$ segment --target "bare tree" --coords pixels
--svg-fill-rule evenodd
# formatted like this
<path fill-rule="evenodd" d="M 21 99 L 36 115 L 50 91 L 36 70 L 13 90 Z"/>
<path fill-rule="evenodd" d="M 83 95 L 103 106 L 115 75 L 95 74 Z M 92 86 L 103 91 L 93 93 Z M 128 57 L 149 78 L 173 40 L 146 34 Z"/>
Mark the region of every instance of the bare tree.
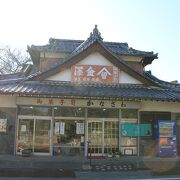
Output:
<path fill-rule="evenodd" d="M 5 46 L 1 45 L 0 48 L 0 74 L 8 74 L 20 72 L 24 64 L 32 64 L 32 62 L 27 52 L 22 50 L 17 49 L 13 49 L 8 46 Z"/>

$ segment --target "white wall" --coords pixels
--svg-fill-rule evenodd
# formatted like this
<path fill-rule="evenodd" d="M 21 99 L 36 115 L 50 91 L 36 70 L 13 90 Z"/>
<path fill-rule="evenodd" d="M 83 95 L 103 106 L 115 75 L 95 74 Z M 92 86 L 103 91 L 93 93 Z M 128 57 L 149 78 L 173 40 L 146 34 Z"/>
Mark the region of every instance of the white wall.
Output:
<path fill-rule="evenodd" d="M 78 63 L 76 64 L 81 65 L 102 65 L 109 66 L 113 66 L 113 64 L 103 56 L 99 53 L 98 52 L 94 52 L 96 53 L 93 53 L 88 56 Z"/>
<path fill-rule="evenodd" d="M 123 83 L 134 84 L 142 84 L 142 83 L 134 78 L 123 71 L 120 71 L 119 76 L 119 83 Z"/>
<path fill-rule="evenodd" d="M 69 68 L 52 76 L 48 78 L 47 79 L 47 80 L 60 81 L 71 81 L 71 69 Z"/>
<path fill-rule="evenodd" d="M 8 95 L 0 95 L 0 100 L 1 104 L 0 102 L 0 107 L 16 107 L 16 96 Z"/>
<path fill-rule="evenodd" d="M 141 107 L 140 111 L 158 111 L 171 112 L 180 113 L 180 102 L 166 102 L 150 101 L 142 101 L 141 103 Z"/>
<path fill-rule="evenodd" d="M 113 64 L 103 56 L 100 53 L 96 52 L 91 54 L 76 64 L 79 65 L 100 65 L 109 66 L 113 66 Z M 47 79 L 47 80 L 62 81 L 71 81 L 71 69 L 69 68 L 48 78 Z M 119 83 L 123 83 L 138 84 L 142 84 L 142 83 L 126 73 L 122 71 L 119 71 Z"/>

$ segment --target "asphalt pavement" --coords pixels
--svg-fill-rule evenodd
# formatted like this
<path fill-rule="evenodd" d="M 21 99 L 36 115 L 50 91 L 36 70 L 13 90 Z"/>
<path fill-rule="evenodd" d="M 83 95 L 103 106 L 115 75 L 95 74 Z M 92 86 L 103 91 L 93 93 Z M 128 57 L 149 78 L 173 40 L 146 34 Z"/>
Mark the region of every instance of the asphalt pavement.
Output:
<path fill-rule="evenodd" d="M 95 179 L 105 177 L 102 179 L 112 179 L 120 177 L 124 179 L 137 178 L 137 179 L 144 178 L 161 177 L 176 176 L 176 177 L 180 175 L 180 157 L 169 157 L 165 158 L 153 157 L 146 157 L 142 158 L 134 156 L 123 156 L 118 158 L 114 158 L 92 159 L 90 160 L 84 157 L 76 156 L 69 156 L 65 157 L 61 156 L 34 156 L 26 157 L 10 155 L 0 155 L 0 177 L 17 177 L 21 178 L 25 177 L 42 178 L 50 178 L 83 179 Z"/>

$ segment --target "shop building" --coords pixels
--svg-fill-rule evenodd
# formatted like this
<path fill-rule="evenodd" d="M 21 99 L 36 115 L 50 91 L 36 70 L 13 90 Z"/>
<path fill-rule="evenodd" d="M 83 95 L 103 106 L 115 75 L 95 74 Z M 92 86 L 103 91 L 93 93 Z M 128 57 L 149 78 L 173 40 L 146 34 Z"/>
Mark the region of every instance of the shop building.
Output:
<path fill-rule="evenodd" d="M 152 52 L 139 51 L 128 47 L 128 43 L 107 42 L 102 39 L 101 35 L 96 26 L 88 39 L 84 41 L 78 40 L 54 39 L 50 39 L 48 44 L 43 46 L 35 46 L 27 47 L 33 62 L 33 66 L 29 66 L 21 73 L 9 75 L 2 75 L 0 82 L 0 154 L 21 154 L 22 150 L 29 149 L 33 154 L 42 155 L 67 155 L 76 156 L 74 155 L 87 156 L 90 151 L 92 156 L 107 156 L 111 154 L 146 156 L 157 156 L 157 140 L 155 136 L 156 132 L 155 124 L 158 119 L 162 121 L 160 133 L 164 133 L 159 142 L 161 147 L 168 148 L 175 152 L 174 155 L 180 155 L 180 84 L 176 83 L 171 83 L 160 80 L 144 70 L 145 66 L 151 64 L 153 60 L 159 58 Z M 171 122 L 175 122 L 176 132 L 172 134 Z M 173 141 L 168 144 L 171 139 Z"/>

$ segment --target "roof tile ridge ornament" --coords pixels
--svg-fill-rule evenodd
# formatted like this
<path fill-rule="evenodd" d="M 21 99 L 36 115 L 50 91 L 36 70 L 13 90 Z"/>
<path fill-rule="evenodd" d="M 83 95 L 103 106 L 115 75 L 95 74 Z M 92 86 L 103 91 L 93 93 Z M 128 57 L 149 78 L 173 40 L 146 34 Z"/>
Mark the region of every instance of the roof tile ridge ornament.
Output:
<path fill-rule="evenodd" d="M 97 25 L 95 25 L 95 29 L 94 27 L 93 32 L 90 33 L 90 38 L 89 36 L 90 40 L 92 38 L 94 40 L 98 40 L 103 41 L 103 37 L 102 39 L 101 34 L 99 31 L 97 27 Z"/>
<path fill-rule="evenodd" d="M 93 32 L 91 32 L 89 37 L 86 39 L 88 40 L 86 40 L 75 49 L 72 53 L 72 54 L 76 53 L 75 54 L 85 49 L 95 42 L 96 40 L 101 41 L 104 39 L 101 37 L 101 34 L 97 28 L 97 25 L 95 25 L 95 29 L 94 27 Z"/>

